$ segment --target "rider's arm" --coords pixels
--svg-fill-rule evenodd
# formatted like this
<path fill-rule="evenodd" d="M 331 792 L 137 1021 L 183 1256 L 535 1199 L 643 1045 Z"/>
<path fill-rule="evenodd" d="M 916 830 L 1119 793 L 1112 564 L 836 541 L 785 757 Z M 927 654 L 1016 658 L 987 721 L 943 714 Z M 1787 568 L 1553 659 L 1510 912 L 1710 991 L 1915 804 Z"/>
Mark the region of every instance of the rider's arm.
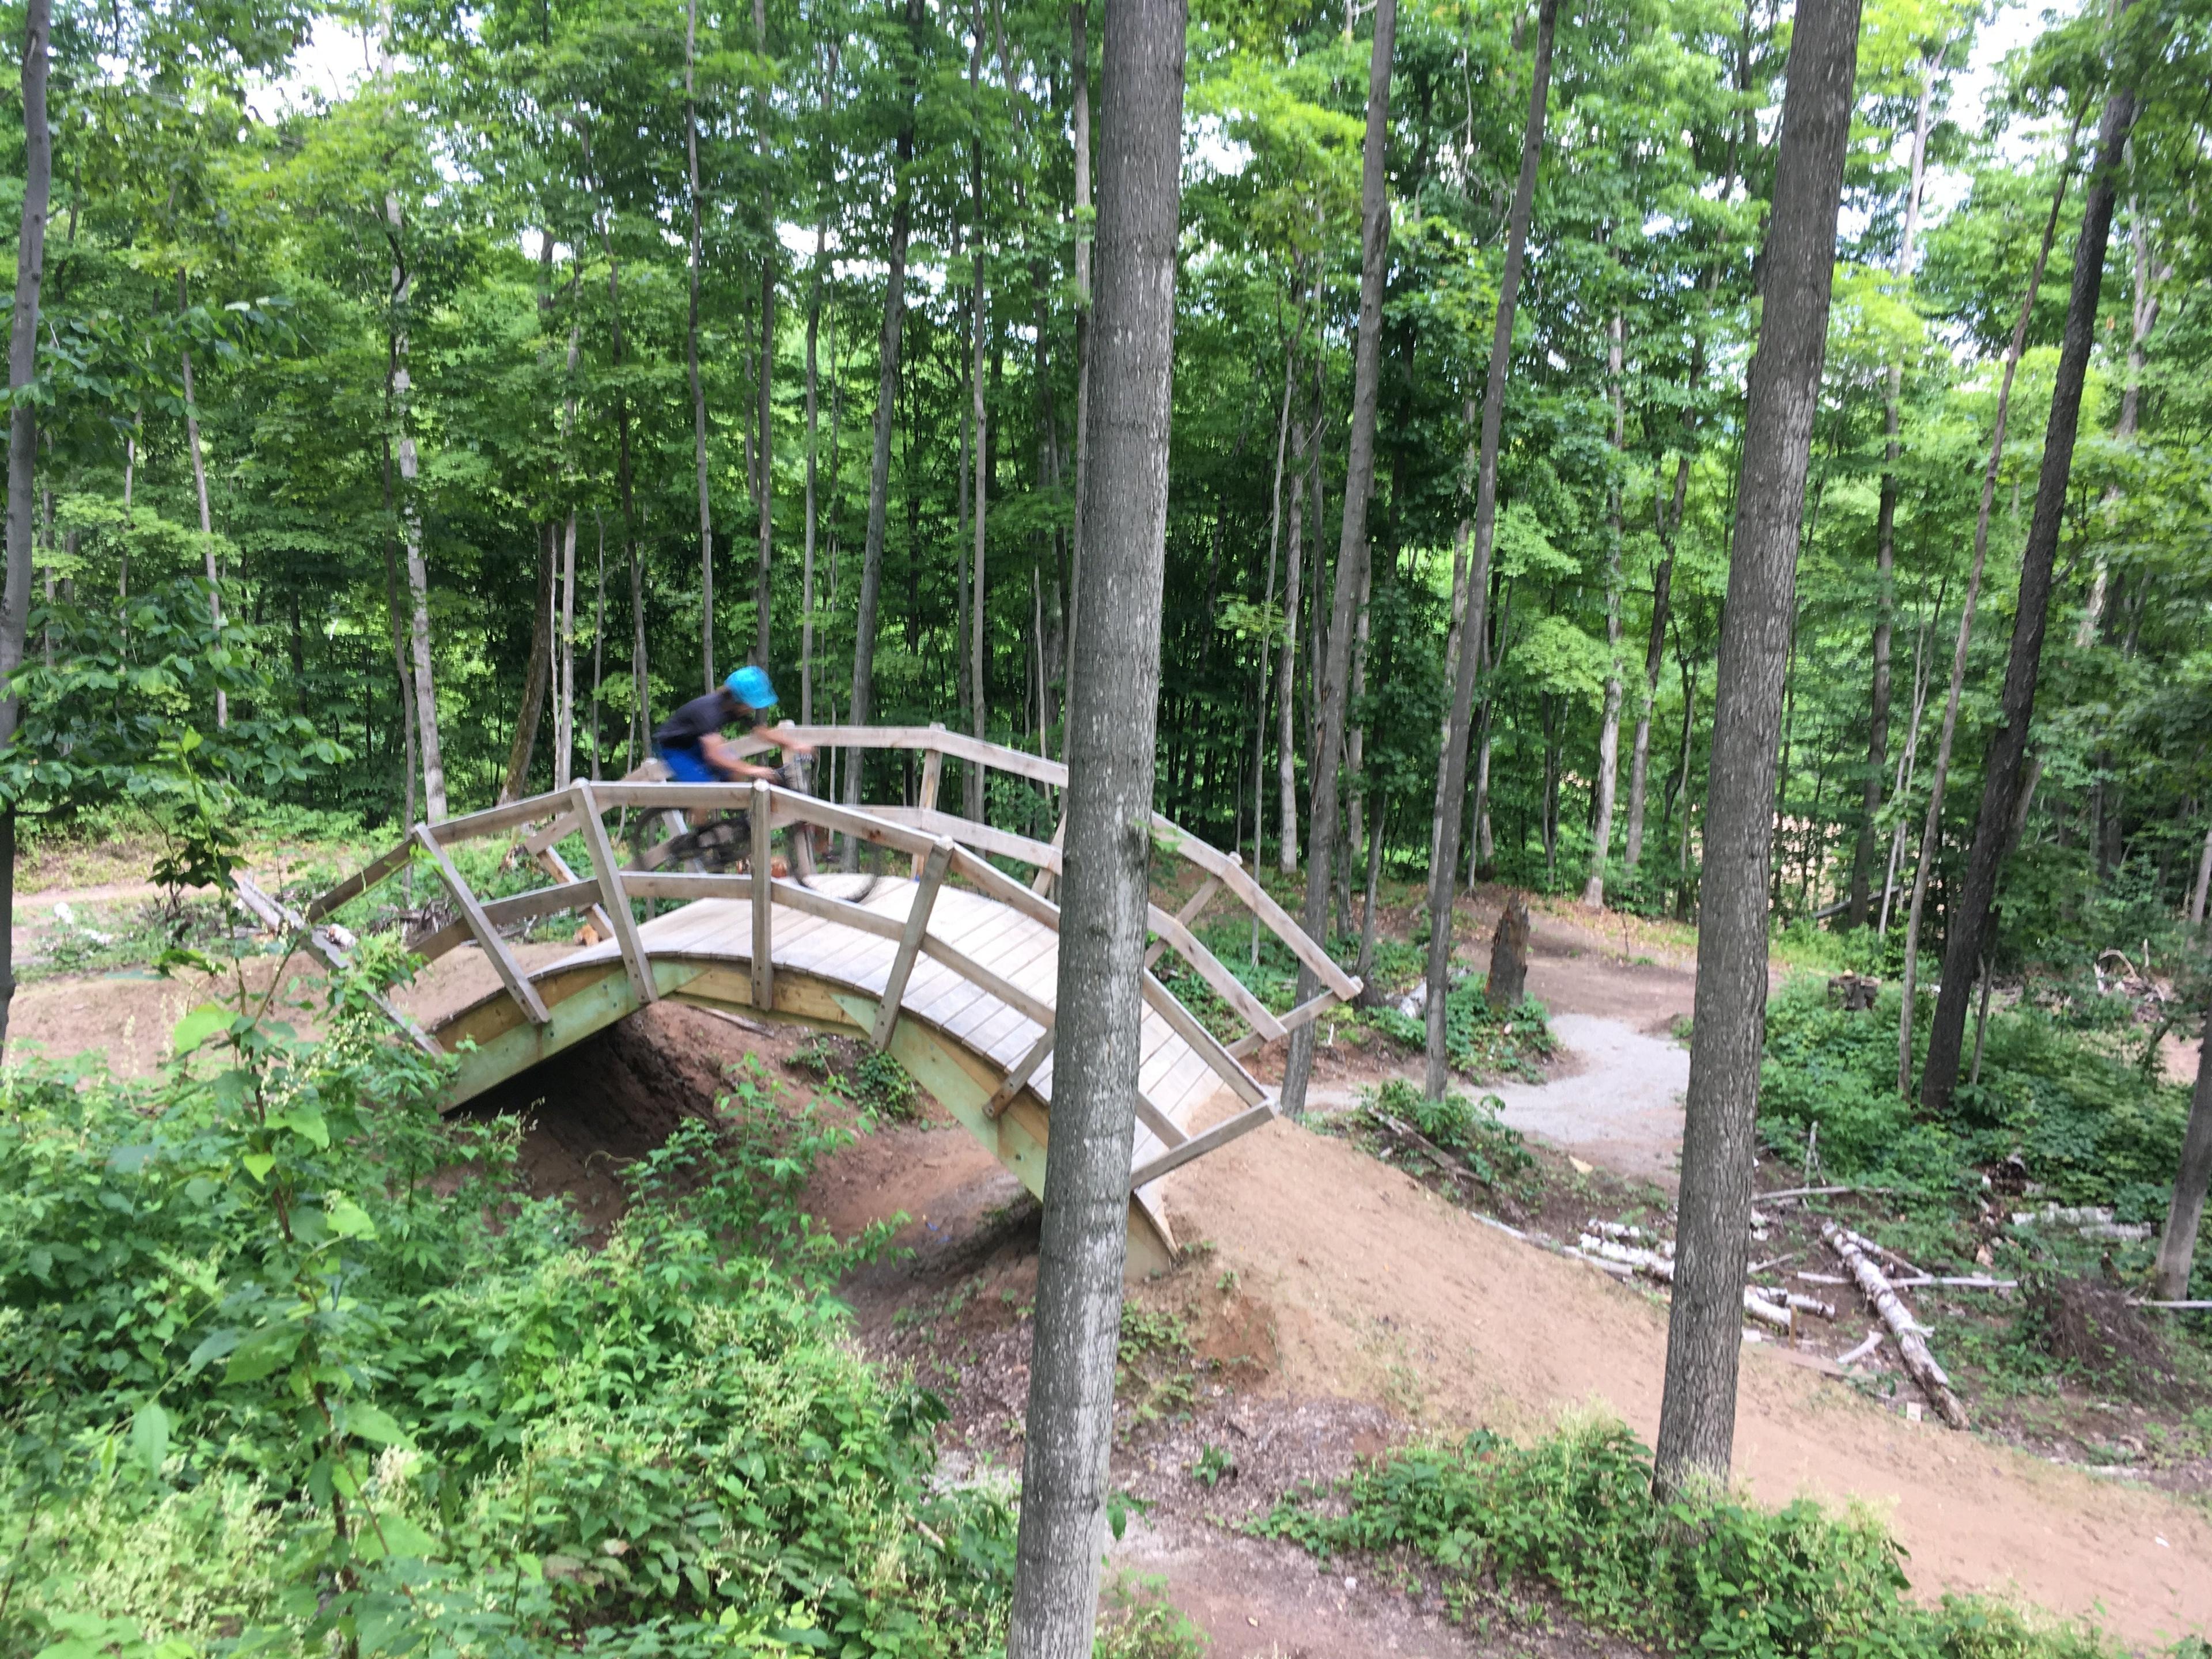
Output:
<path fill-rule="evenodd" d="M 742 758 L 732 743 L 718 734 L 708 734 L 700 739 L 700 750 L 710 765 L 732 780 L 775 781 L 778 775 L 774 769 L 759 766 Z"/>
<path fill-rule="evenodd" d="M 787 757 L 810 757 L 813 751 L 810 745 L 796 742 L 789 735 L 793 729 L 790 722 L 783 721 L 774 726 L 756 726 L 752 734 L 756 739 L 780 749 Z"/>

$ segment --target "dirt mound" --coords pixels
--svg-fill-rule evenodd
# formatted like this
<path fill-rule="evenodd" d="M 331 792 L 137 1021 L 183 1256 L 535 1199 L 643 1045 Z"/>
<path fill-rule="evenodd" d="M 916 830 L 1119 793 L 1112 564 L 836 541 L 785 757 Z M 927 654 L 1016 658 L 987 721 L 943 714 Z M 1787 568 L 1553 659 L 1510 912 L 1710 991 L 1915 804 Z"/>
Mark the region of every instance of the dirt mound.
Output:
<path fill-rule="evenodd" d="M 1271 1308 L 1279 1360 L 1271 1386 L 1285 1397 L 1365 1400 L 1439 1434 L 1485 1425 L 1524 1436 L 1547 1431 L 1564 1410 L 1594 1405 L 1622 1419 L 1648 1443 L 1656 1436 L 1667 1345 L 1664 1310 L 1649 1297 L 1490 1228 L 1357 1149 L 1279 1121 L 1170 1176 L 1170 1212 L 1178 1237 L 1212 1245 L 1208 1273 L 1236 1272 L 1245 1294 Z M 1763 1503 L 1779 1504 L 1806 1494 L 1834 1506 L 1855 1500 L 1873 1505 L 1910 1553 L 1908 1570 L 1921 1595 L 1960 1589 L 2011 1595 L 2064 1615 L 2093 1615 L 2128 1641 L 2167 1641 L 2212 1620 L 2212 1523 L 2185 1504 L 1900 1416 L 1763 1346 L 1747 1350 L 1735 1443 L 1737 1480 Z"/>
<path fill-rule="evenodd" d="M 2130 1302 L 2124 1288 L 2101 1278 L 2045 1276 L 2031 1280 L 2024 1288 L 2025 1311 L 2036 1331 L 2039 1345 L 2050 1355 L 2078 1369 L 2085 1376 L 2114 1391 L 2163 1399 L 2181 1382 L 2164 1338 Z"/>
<path fill-rule="evenodd" d="M 532 1195 L 568 1194 L 590 1234 L 600 1234 L 622 1214 L 627 1201 L 620 1166 L 659 1146 L 686 1120 L 714 1121 L 718 1100 L 728 1091 L 730 1069 L 773 1046 L 732 1023 L 698 1010 L 662 1001 L 565 1050 L 555 1061 L 515 1076 L 477 1097 L 464 1109 L 471 1118 L 517 1117 L 526 1125 L 520 1166 Z"/>

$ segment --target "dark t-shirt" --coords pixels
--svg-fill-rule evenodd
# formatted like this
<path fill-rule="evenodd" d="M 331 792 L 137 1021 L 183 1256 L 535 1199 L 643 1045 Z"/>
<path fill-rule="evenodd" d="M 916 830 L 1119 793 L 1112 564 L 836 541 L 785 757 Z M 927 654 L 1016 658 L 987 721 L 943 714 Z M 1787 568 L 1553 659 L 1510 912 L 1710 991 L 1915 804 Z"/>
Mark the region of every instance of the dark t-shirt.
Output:
<path fill-rule="evenodd" d="M 752 723 L 758 714 L 724 689 L 720 689 L 684 704 L 652 734 L 657 749 L 697 750 L 703 737 L 720 733 L 727 726 Z"/>

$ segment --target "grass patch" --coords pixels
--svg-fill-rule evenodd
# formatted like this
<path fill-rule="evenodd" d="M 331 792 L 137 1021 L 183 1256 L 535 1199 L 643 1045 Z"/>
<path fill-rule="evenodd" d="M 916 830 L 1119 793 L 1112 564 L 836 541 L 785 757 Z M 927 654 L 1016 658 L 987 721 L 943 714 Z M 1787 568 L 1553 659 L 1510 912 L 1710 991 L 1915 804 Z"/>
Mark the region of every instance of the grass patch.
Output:
<path fill-rule="evenodd" d="M 1484 1431 L 1455 1445 L 1401 1449 L 1329 1490 L 1304 1490 L 1279 1504 L 1256 1529 L 1295 1541 L 1324 1559 L 1343 1553 L 1409 1553 L 1442 1571 L 1448 1601 L 1460 1620 L 1537 1620 L 1542 1598 L 1555 1597 L 1581 1621 L 1655 1649 L 1782 1659 L 1831 1656 L 1917 1659 L 2108 1659 L 2120 1650 L 2088 1628 L 2045 1623 L 1983 1598 L 1948 1596 L 1933 1607 L 1909 1601 L 1898 1547 L 1873 1516 L 1856 1509 L 1838 1516 L 1803 1499 L 1778 1511 L 1720 1494 L 1654 1504 L 1650 1454 L 1617 1423 L 1577 1426 L 1524 1448 Z"/>
<path fill-rule="evenodd" d="M 1543 1064 L 1557 1052 L 1545 1007 L 1531 996 L 1513 1008 L 1502 1010 L 1491 1007 L 1480 979 L 1469 978 L 1451 988 L 1446 1000 L 1446 1047 L 1453 1070 L 1482 1080 L 1507 1076 L 1534 1083 L 1544 1080 Z M 1426 1031 L 1424 1020 L 1401 1013 L 1395 1006 L 1382 1006 L 1367 1009 L 1361 1017 L 1365 1024 L 1409 1050 L 1425 1050 Z"/>

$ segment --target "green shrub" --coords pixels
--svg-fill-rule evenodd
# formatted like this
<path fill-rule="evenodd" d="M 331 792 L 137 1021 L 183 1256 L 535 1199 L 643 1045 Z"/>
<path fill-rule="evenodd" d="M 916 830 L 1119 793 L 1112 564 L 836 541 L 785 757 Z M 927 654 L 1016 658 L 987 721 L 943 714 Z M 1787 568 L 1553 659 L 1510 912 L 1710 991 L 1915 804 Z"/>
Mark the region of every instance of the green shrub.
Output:
<path fill-rule="evenodd" d="M 1446 1003 L 1446 1048 L 1453 1069 L 1481 1077 L 1512 1074 L 1529 1081 L 1542 1081 L 1541 1064 L 1556 1051 L 1544 1005 L 1529 996 L 1509 1011 L 1491 1008 L 1480 980 L 1471 978 L 1450 988 Z M 1364 1022 L 1409 1048 L 1425 1048 L 1425 1022 L 1383 1005 L 1366 1011 Z"/>
<path fill-rule="evenodd" d="M 1526 1449 L 1483 1431 L 1456 1445 L 1407 1449 L 1358 1473 L 1334 1492 L 1304 1491 L 1281 1503 L 1257 1528 L 1265 1535 L 1291 1539 L 1323 1558 L 1340 1553 L 1409 1550 L 1440 1566 L 1458 1613 L 1541 1587 L 1587 1623 L 1655 1648 L 1767 1659 L 2106 1659 L 2118 1651 L 2087 1630 L 2038 1626 L 2009 1609 L 1977 1598 L 1948 1597 L 1932 1608 L 1909 1601 L 1897 1547 L 1874 1518 L 1857 1509 L 1838 1516 L 1805 1499 L 1773 1511 L 1723 1495 L 1655 1504 L 1650 1455 L 1621 1425 L 1608 1424 L 1569 1430 Z"/>
<path fill-rule="evenodd" d="M 1441 1101 L 1428 1101 L 1419 1085 L 1407 1079 L 1392 1078 L 1362 1093 L 1363 1108 L 1408 1124 L 1439 1147 L 1458 1156 L 1480 1181 L 1494 1188 L 1525 1187 L 1537 1165 L 1522 1134 L 1501 1121 L 1502 1103 L 1494 1096 L 1484 1096 L 1479 1102 L 1456 1091 L 1448 1091 Z"/>

